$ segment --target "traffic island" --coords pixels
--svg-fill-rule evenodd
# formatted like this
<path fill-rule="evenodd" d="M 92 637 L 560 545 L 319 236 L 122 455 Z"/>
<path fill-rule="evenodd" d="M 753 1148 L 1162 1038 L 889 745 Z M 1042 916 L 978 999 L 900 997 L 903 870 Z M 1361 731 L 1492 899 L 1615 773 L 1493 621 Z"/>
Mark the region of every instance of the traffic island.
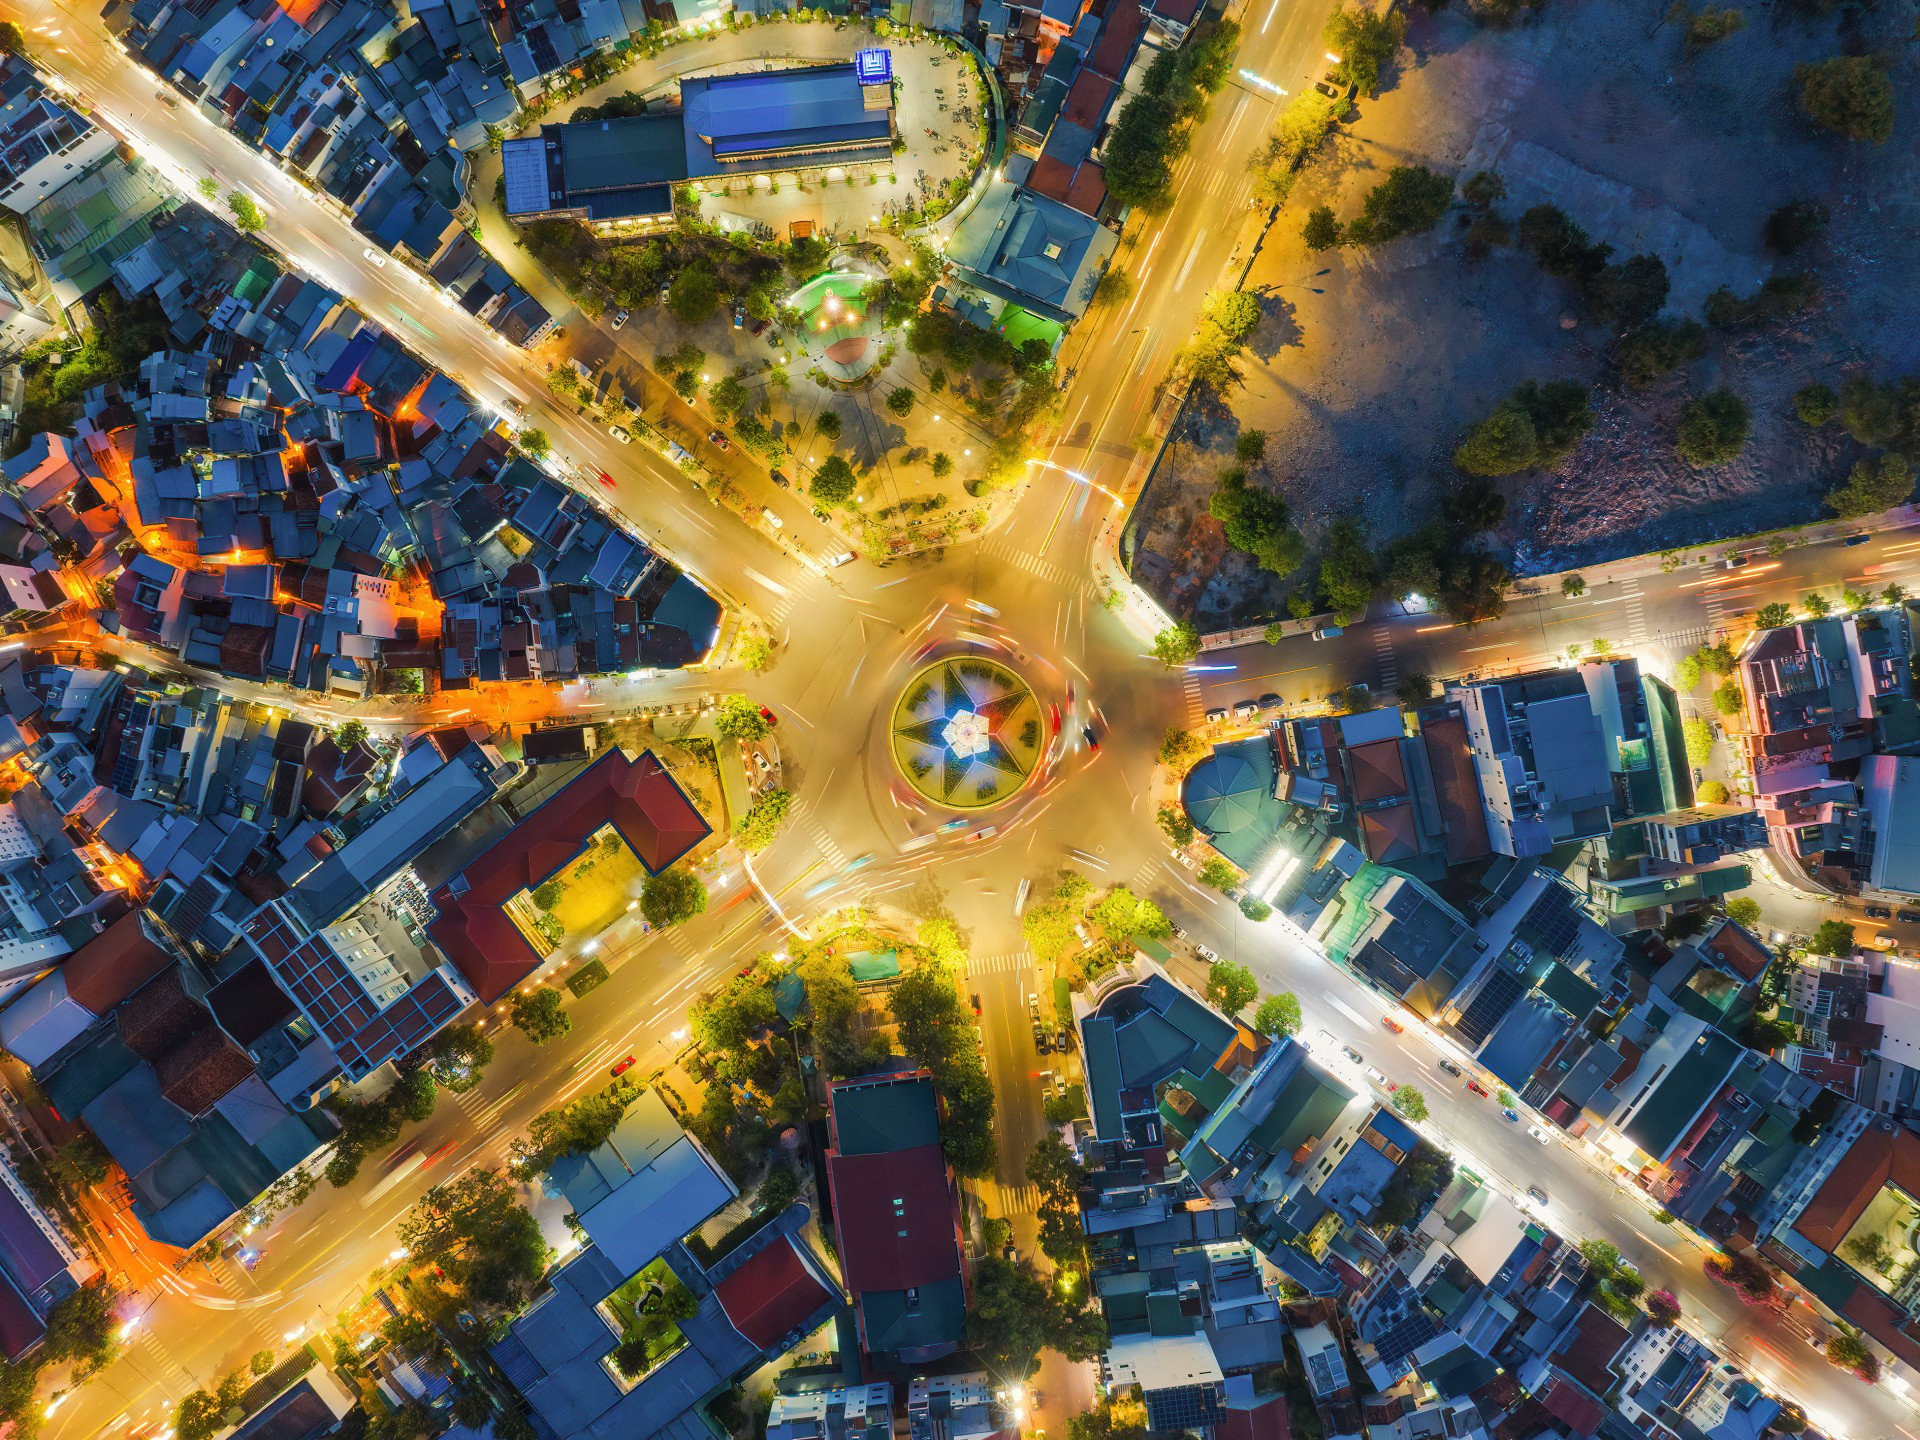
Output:
<path fill-rule="evenodd" d="M 1025 788 L 1044 754 L 1046 739 L 1040 703 L 1028 683 L 1007 665 L 973 655 L 939 660 L 916 673 L 904 689 L 891 717 L 890 740 L 895 764 L 917 793 L 938 805 L 957 810 L 981 810 L 1005 803 Z"/>

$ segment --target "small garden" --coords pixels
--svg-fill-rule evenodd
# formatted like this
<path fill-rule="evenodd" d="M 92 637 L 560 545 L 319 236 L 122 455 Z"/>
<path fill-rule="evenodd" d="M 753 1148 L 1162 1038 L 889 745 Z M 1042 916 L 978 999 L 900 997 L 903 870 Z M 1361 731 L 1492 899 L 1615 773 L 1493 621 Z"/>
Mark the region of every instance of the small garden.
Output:
<path fill-rule="evenodd" d="M 699 1307 L 696 1299 L 662 1259 L 657 1258 L 602 1302 L 621 1339 L 611 1358 L 616 1369 L 629 1381 L 638 1380 L 682 1348 L 686 1342 L 678 1322 L 691 1317 Z"/>

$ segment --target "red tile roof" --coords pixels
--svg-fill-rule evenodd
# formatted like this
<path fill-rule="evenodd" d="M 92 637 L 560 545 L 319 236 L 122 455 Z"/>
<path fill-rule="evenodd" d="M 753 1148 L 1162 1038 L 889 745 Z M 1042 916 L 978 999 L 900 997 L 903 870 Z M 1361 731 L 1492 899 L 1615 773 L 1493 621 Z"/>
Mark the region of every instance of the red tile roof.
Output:
<path fill-rule="evenodd" d="M 1920 1138 L 1906 1129 L 1884 1121 L 1873 1124 L 1856 1139 L 1794 1221 L 1793 1228 L 1808 1241 L 1830 1254 L 1835 1253 L 1845 1236 L 1883 1186 L 1890 1182 L 1910 1194 L 1920 1195 Z"/>
<path fill-rule="evenodd" d="M 1061 113 L 1061 117 L 1090 131 L 1097 131 L 1115 87 L 1114 82 L 1083 68 L 1070 89 Z"/>
<path fill-rule="evenodd" d="M 0 1349 L 9 1361 L 16 1359 L 40 1340 L 46 1331 L 44 1323 L 10 1278 L 0 1272 Z"/>
<path fill-rule="evenodd" d="M 1222 1412 L 1219 1427 L 1220 1440 L 1288 1440 L 1293 1433 L 1287 1401 L 1283 1396 L 1276 1395 L 1250 1407 L 1230 1406 Z"/>
<path fill-rule="evenodd" d="M 1036 163 L 1028 181 L 1029 188 L 1091 217 L 1097 216 L 1107 194 L 1103 167 L 1091 160 L 1082 162 L 1077 168 L 1070 167 L 1055 157 L 1043 155 Z"/>
<path fill-rule="evenodd" d="M 1612 1382 L 1609 1366 L 1629 1337 L 1629 1331 L 1589 1301 L 1549 1359 L 1567 1375 L 1585 1385 L 1596 1394 L 1605 1394 Z"/>
<path fill-rule="evenodd" d="M 1698 945 L 1710 958 L 1729 967 L 1745 981 L 1757 980 L 1771 964 L 1773 957 L 1761 941 L 1736 922 L 1723 918 L 1717 927 L 1702 938 Z"/>
<path fill-rule="evenodd" d="M 105 1014 L 172 964 L 170 956 L 145 935 L 138 911 L 130 911 L 71 955 L 60 969 L 70 997 L 97 1017 Z"/>
<path fill-rule="evenodd" d="M 782 1235 L 720 1281 L 714 1290 L 732 1325 L 748 1340 L 764 1351 L 772 1348 L 831 1298 L 831 1294 L 801 1259 L 789 1237 Z"/>
<path fill-rule="evenodd" d="M 538 966 L 540 958 L 502 908 L 517 891 L 533 887 L 571 861 L 602 826 L 612 824 L 651 874 L 660 873 L 709 835 L 711 828 L 650 750 L 633 759 L 618 749 L 609 751 L 482 854 L 434 898 L 439 913 L 428 932 L 466 978 L 483 1003 L 492 1003 Z"/>
<path fill-rule="evenodd" d="M 1456 714 L 1422 722 L 1422 738 L 1431 769 L 1446 836 L 1446 850 L 1449 867 L 1482 858 L 1490 854 L 1478 780 L 1474 770 L 1464 720 Z"/>
<path fill-rule="evenodd" d="M 897 1290 L 928 1285 L 962 1274 L 944 1152 L 937 1143 L 900 1151 L 851 1155 L 829 1154 L 828 1167 L 843 1274 L 848 1288 L 855 1292 Z"/>
<path fill-rule="evenodd" d="M 1353 778 L 1353 799 L 1362 803 L 1408 794 L 1408 788 L 1399 739 L 1387 738 L 1351 747 L 1347 752 L 1348 762 Z"/>
<path fill-rule="evenodd" d="M 1593 1434 L 1605 1420 L 1607 1411 L 1604 1405 L 1569 1382 L 1556 1376 L 1539 1397 L 1543 1408 L 1552 1416 L 1566 1424 L 1574 1435 L 1584 1436 Z"/>
<path fill-rule="evenodd" d="M 1108 7 L 1100 35 L 1086 59 L 1082 68 L 1115 81 L 1124 78 L 1138 39 L 1145 26 L 1145 15 L 1136 0 L 1122 0 Z"/>
<path fill-rule="evenodd" d="M 1377 863 L 1388 863 L 1418 854 L 1417 830 L 1413 808 L 1408 802 L 1362 812 L 1359 818 L 1362 847 L 1369 859 Z"/>

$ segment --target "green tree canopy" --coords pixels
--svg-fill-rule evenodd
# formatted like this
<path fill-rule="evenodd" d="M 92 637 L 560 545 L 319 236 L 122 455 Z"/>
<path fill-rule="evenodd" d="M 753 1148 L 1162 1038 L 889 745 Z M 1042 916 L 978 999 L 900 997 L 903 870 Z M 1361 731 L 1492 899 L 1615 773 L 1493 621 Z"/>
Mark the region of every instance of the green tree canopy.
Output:
<path fill-rule="evenodd" d="M 1286 1037 L 1298 1033 L 1303 1022 L 1301 1007 L 1297 998 L 1292 992 L 1281 992 L 1264 997 L 1255 1013 L 1254 1024 L 1256 1029 L 1263 1033 L 1277 1037 Z"/>
<path fill-rule="evenodd" d="M 915 395 L 911 387 L 901 386 L 888 391 L 885 402 L 887 410 L 897 417 L 904 418 L 911 414 L 915 403 Z"/>
<path fill-rule="evenodd" d="M 716 710 L 714 720 L 716 732 L 724 739 L 749 742 L 761 739 L 769 732 L 770 727 L 756 704 L 743 694 L 735 692 L 723 696 Z"/>
<path fill-rule="evenodd" d="M 1890 139 L 1894 123 L 1895 101 L 1892 82 L 1884 62 L 1876 55 L 1835 56 L 1823 61 L 1799 64 L 1795 69 L 1795 81 L 1799 88 L 1798 101 L 1801 112 L 1818 125 L 1851 140 L 1879 145 Z"/>
<path fill-rule="evenodd" d="M 711 265 L 704 260 L 696 260 L 681 267 L 670 284 L 665 304 L 670 314 L 684 326 L 693 327 L 711 319 L 720 301 L 719 281 Z"/>
<path fill-rule="evenodd" d="M 1019 1379 L 1031 1373 L 1041 1348 L 1054 1349 L 1071 1361 L 1083 1362 L 1096 1356 L 1106 1345 L 1107 1331 L 1098 1306 L 1083 1310 L 1064 1301 L 1024 1264 L 989 1255 L 975 1266 L 967 1328 L 968 1347 L 996 1374 Z"/>
<path fill-rule="evenodd" d="M 1365 608 L 1379 582 L 1379 565 L 1367 545 L 1365 525 L 1352 516 L 1338 518 L 1329 528 L 1321 563 L 1320 583 L 1327 607 L 1341 625 L 1350 624 Z"/>
<path fill-rule="evenodd" d="M 1341 57 L 1334 68 L 1340 82 L 1355 86 L 1360 93 L 1369 97 L 1378 96 L 1382 73 L 1404 40 L 1407 22 L 1405 15 L 1396 10 L 1382 14 L 1364 8 L 1349 9 L 1342 5 L 1330 16 L 1322 32 L 1328 51 Z"/>
<path fill-rule="evenodd" d="M 857 476 L 850 463 L 842 456 L 835 454 L 827 457 L 816 471 L 811 483 L 810 492 L 819 504 L 832 508 L 850 505 L 857 491 Z"/>
<path fill-rule="evenodd" d="M 1652 321 L 1630 331 L 1621 342 L 1619 360 L 1622 375 L 1629 385 L 1639 389 L 1649 387 L 1668 374 L 1704 356 L 1708 350 L 1707 331 L 1698 322 L 1688 319 L 1662 322 Z"/>
<path fill-rule="evenodd" d="M 452 1093 L 463 1093 L 477 1086 L 494 1055 L 493 1043 L 477 1025 L 464 1024 L 451 1026 L 437 1033 L 428 1044 L 426 1054 L 435 1082 Z"/>
<path fill-rule="evenodd" d="M 266 222 L 265 214 L 252 198 L 239 190 L 233 190 L 227 195 L 226 201 L 236 228 L 245 233 L 255 233 L 264 229 Z"/>
<path fill-rule="evenodd" d="M 1305 543 L 1289 522 L 1288 505 L 1276 493 L 1248 482 L 1245 471 L 1237 467 L 1224 471 L 1208 500 L 1209 513 L 1221 521 L 1229 543 L 1253 556 L 1266 569 L 1283 576 L 1298 568 L 1305 554 Z"/>
<path fill-rule="evenodd" d="M 447 1276 L 476 1305 L 502 1310 L 525 1300 L 538 1283 L 551 1256 L 533 1216 L 519 1203 L 512 1185 L 497 1171 L 482 1168 L 468 1171 L 455 1180 L 429 1190 L 399 1223 L 399 1239 L 416 1263 L 441 1265 Z"/>
<path fill-rule="evenodd" d="M 741 849 L 754 854 L 772 843 L 791 810 L 793 797 L 790 791 L 778 788 L 765 791 L 734 826 L 734 839 Z"/>
<path fill-rule="evenodd" d="M 1373 244 L 1431 230 L 1451 206 L 1454 180 L 1423 165 L 1394 166 L 1384 179 L 1372 188 L 1364 199 L 1362 215 L 1347 225 L 1347 237 L 1352 243 Z"/>
<path fill-rule="evenodd" d="M 1258 986 L 1250 970 L 1245 966 L 1234 962 L 1222 960 L 1210 966 L 1206 990 L 1206 998 L 1228 1016 L 1235 1016 L 1258 996 Z"/>
<path fill-rule="evenodd" d="M 695 1003 L 688 1011 L 691 1032 L 702 1048 L 716 1055 L 732 1054 L 747 1048 L 760 1033 L 771 1028 L 779 1018 L 772 993 L 761 974 L 751 972 L 744 976 L 736 975 L 712 995 Z"/>
<path fill-rule="evenodd" d="M 1152 901 L 1135 895 L 1124 885 L 1114 887 L 1091 908 L 1090 917 L 1116 944 L 1137 935 L 1153 939 L 1167 938 L 1172 932 L 1171 923 L 1160 907 Z"/>
<path fill-rule="evenodd" d="M 1411 1121 L 1420 1122 L 1429 1118 L 1429 1110 L 1423 1092 L 1413 1086 L 1403 1085 L 1393 1094 L 1394 1108 Z"/>
<path fill-rule="evenodd" d="M 1199 653 L 1200 639 L 1197 629 L 1189 621 L 1176 621 L 1174 625 L 1157 633 L 1154 642 L 1154 655 L 1168 668 L 1185 665 Z"/>
<path fill-rule="evenodd" d="M 682 866 L 674 866 L 656 876 L 649 877 L 643 886 L 640 902 L 641 912 L 650 924 L 663 927 L 683 922 L 705 912 L 708 901 L 708 894 L 704 885 L 692 871 Z"/>
<path fill-rule="evenodd" d="M 572 1023 L 565 1011 L 562 998 L 558 990 L 544 985 L 527 992 L 516 992 L 508 1012 L 511 1022 L 525 1033 L 534 1044 L 541 1045 L 568 1033 Z"/>
<path fill-rule="evenodd" d="M 1702 467 L 1727 463 L 1738 457 L 1745 445 L 1751 426 L 1750 412 L 1742 399 L 1729 389 L 1722 388 L 1691 399 L 1682 412 L 1676 438 L 1676 448 L 1683 459 L 1693 466 Z"/>
<path fill-rule="evenodd" d="M 1822 922 L 1811 939 L 1809 949 L 1813 955 L 1843 958 L 1851 957 L 1854 952 L 1856 941 L 1854 927 L 1843 921 L 1830 919 Z"/>
<path fill-rule="evenodd" d="M 1861 459 L 1852 467 L 1846 482 L 1827 493 L 1824 501 L 1839 517 L 1856 518 L 1877 513 L 1905 503 L 1912 495 L 1914 488 L 1914 471 L 1905 457 L 1890 452 Z"/>

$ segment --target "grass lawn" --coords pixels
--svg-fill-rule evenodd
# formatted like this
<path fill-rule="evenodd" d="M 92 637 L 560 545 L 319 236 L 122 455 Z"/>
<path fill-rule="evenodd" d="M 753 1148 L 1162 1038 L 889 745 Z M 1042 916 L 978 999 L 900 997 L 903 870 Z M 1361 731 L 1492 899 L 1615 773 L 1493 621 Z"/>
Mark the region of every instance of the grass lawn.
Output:
<path fill-rule="evenodd" d="M 559 921 L 568 939 L 583 940 L 597 936 L 623 914 L 646 875 L 637 857 L 611 829 L 606 829 L 586 851 L 555 876 L 564 892 L 550 913 Z"/>
<path fill-rule="evenodd" d="M 621 1342 L 642 1341 L 646 1348 L 646 1370 L 650 1370 L 686 1344 L 675 1317 L 693 1312 L 694 1299 L 662 1259 L 656 1259 L 625 1283 L 604 1302 L 621 1329 Z"/>

